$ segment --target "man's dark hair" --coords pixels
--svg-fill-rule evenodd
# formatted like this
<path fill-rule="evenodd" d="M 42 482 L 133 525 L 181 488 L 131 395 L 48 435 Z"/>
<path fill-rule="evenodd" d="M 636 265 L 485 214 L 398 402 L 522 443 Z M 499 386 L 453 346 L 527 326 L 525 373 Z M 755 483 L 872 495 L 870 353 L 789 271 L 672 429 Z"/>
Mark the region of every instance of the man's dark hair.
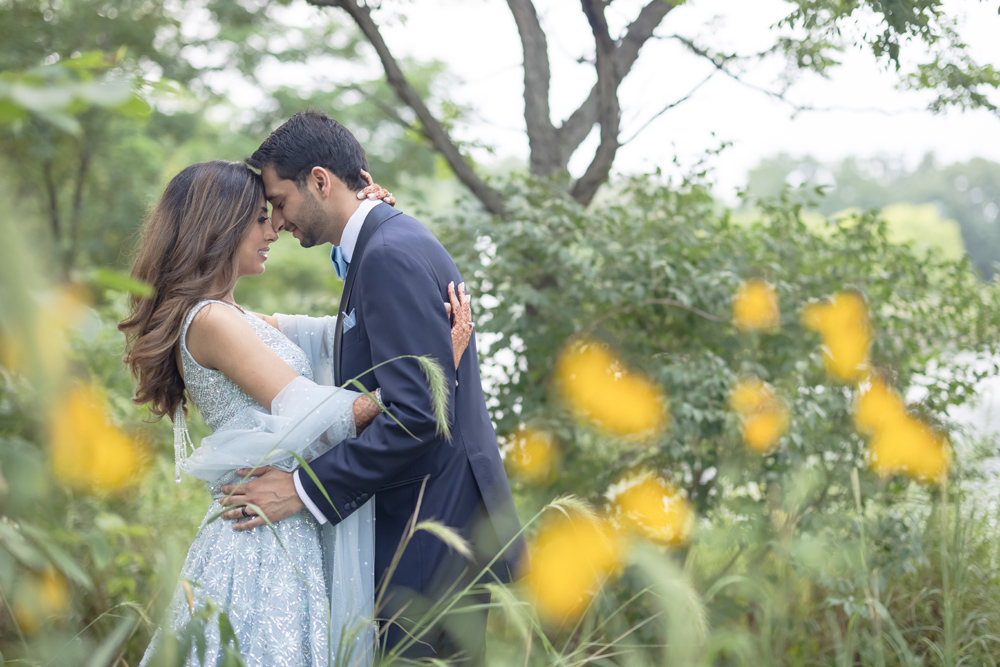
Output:
<path fill-rule="evenodd" d="M 312 167 L 319 166 L 327 169 L 345 183 L 348 188 L 360 190 L 367 185 L 359 173 L 361 169 L 368 170 L 368 165 L 364 150 L 352 134 L 344 127 L 321 111 L 307 110 L 296 114 L 275 130 L 269 136 L 253 154 L 245 159 L 246 164 L 258 171 L 267 165 L 273 167 L 280 178 L 295 181 L 299 188 L 304 187 Z"/>

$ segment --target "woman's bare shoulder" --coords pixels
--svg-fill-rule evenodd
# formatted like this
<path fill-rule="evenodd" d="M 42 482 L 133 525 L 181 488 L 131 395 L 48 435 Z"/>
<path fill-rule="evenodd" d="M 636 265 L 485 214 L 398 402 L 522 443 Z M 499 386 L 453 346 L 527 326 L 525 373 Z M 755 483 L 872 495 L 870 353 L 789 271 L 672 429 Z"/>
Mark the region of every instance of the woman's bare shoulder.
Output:
<path fill-rule="evenodd" d="M 249 338 L 257 338 L 256 334 L 245 319 L 231 307 L 219 302 L 212 302 L 207 304 L 197 312 L 188 329 L 185 343 L 189 352 L 197 363 L 207 368 L 216 368 L 216 363 L 219 352 L 231 346 L 236 345 Z"/>

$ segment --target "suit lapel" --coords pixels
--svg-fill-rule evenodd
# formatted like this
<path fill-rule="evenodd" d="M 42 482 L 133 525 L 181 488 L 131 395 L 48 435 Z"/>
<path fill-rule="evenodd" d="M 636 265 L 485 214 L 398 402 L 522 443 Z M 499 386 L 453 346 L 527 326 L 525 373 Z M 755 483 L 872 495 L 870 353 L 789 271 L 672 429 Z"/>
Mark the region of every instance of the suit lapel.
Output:
<path fill-rule="evenodd" d="M 402 213 L 385 203 L 381 203 L 372 209 L 366 217 L 359 235 L 346 276 L 335 328 L 333 357 L 334 365 L 334 380 L 336 386 L 342 386 L 343 380 L 341 370 L 341 354 L 343 327 L 343 322 L 349 306 L 356 275 L 364 254 L 368 242 L 378 228 L 386 221 Z"/>

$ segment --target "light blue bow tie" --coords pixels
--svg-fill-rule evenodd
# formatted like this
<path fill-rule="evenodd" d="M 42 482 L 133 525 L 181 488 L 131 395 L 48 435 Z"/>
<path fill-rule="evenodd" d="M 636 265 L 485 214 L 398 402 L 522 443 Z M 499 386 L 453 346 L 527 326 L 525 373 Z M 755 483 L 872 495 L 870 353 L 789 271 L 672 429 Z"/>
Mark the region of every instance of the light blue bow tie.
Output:
<path fill-rule="evenodd" d="M 333 246 L 331 253 L 330 259 L 335 269 L 337 275 L 341 280 L 345 280 L 348 272 L 349 264 L 350 264 L 344 257 L 342 248 L 339 246 Z"/>

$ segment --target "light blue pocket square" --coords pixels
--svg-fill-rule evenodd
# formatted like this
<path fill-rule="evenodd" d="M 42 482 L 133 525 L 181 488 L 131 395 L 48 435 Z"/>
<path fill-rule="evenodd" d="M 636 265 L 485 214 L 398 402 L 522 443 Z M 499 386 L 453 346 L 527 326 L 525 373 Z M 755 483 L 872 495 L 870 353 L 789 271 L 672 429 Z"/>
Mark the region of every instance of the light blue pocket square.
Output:
<path fill-rule="evenodd" d="M 344 316 L 343 323 L 342 333 L 346 333 L 348 331 L 356 325 L 355 309 L 352 309 L 350 313 Z"/>

